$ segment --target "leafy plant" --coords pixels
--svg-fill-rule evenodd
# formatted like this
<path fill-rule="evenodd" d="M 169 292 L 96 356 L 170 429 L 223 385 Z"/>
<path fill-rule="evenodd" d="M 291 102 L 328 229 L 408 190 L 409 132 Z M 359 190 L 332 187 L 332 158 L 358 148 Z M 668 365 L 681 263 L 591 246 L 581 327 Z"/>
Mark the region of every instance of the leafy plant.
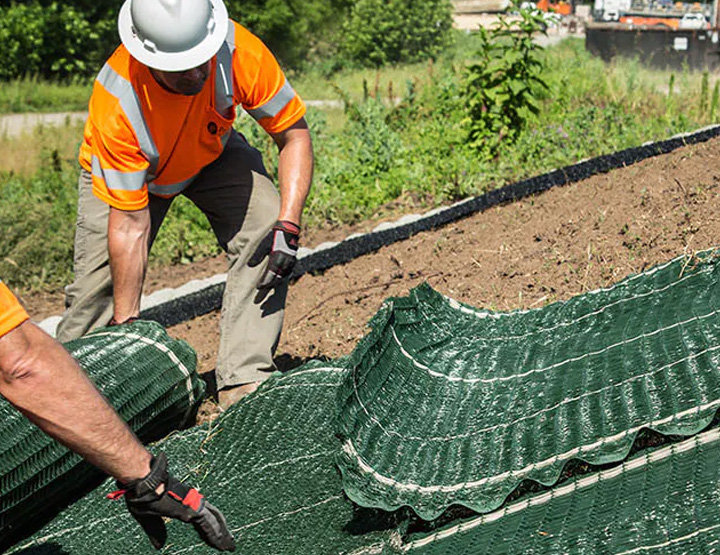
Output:
<path fill-rule="evenodd" d="M 502 143 L 515 141 L 531 114 L 538 114 L 537 94 L 539 88 L 547 88 L 545 81 L 540 77 L 543 67 L 539 54 L 542 49 L 533 39 L 534 35 L 545 28 L 545 22 L 540 14 L 526 10 L 519 10 L 519 19 L 500 17 L 497 26 L 489 30 L 481 28 L 479 32 L 480 44 L 478 60 L 468 67 L 465 88 L 468 136 L 469 146 L 485 157 L 490 158 L 494 157 Z"/>
<path fill-rule="evenodd" d="M 343 40 L 341 52 L 358 65 L 379 67 L 388 64 L 417 61 L 436 56 L 449 41 L 452 18 L 452 6 L 449 0 L 357 0 L 352 7 L 349 17 L 343 28 Z"/>
<path fill-rule="evenodd" d="M 115 40 L 107 40 L 108 33 L 114 32 L 113 25 L 106 21 L 91 22 L 73 6 L 54 1 L 44 6 L 37 1 L 0 7 L 0 49 L 3 53 L 3 62 L 0 66 L 0 79 L 6 80 L 29 75 L 38 75 L 63 79 L 87 76 L 96 72 L 105 54 L 114 46 Z"/>

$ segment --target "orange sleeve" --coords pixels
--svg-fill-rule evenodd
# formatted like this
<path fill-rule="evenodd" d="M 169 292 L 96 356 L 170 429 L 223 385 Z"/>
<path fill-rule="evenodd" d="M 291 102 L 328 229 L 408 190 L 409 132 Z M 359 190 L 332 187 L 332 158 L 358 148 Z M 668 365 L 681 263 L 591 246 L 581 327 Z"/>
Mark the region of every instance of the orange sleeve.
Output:
<path fill-rule="evenodd" d="M 0 280 L 0 337 L 10 332 L 28 319 L 28 315 L 19 302 L 9 289 Z"/>
<path fill-rule="evenodd" d="M 305 115 L 306 109 L 304 102 L 292 88 L 274 56 L 260 40 L 238 24 L 236 30 L 236 48 L 233 61 L 233 72 L 235 76 L 235 94 L 243 108 L 269 133 L 276 133 L 284 131 Z"/>

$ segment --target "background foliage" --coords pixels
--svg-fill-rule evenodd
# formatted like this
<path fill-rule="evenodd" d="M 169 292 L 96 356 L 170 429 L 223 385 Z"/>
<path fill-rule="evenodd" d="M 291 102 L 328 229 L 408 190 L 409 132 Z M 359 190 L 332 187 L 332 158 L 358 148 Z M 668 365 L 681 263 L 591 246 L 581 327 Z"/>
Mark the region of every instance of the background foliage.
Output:
<path fill-rule="evenodd" d="M 381 66 L 391 63 L 419 61 L 436 56 L 448 41 L 452 20 L 452 6 L 450 0 L 357 0 L 352 7 L 350 15 L 343 28 L 343 40 L 341 51 L 351 60 L 362 65 Z"/>
<path fill-rule="evenodd" d="M 464 121 L 468 128 L 468 145 L 482 156 L 489 158 L 494 157 L 503 142 L 514 142 L 522 131 L 530 117 L 539 113 L 538 96 L 542 89 L 548 88 L 541 76 L 544 69 L 540 56 L 542 49 L 535 40 L 536 35 L 546 27 L 542 16 L 529 10 L 519 10 L 520 19 L 514 21 L 501 17 L 495 27 L 490 29 L 480 28 L 478 33 L 479 43 L 477 54 L 478 60 L 468 66 L 464 94 L 468 118 Z"/>
<path fill-rule="evenodd" d="M 287 69 L 299 69 L 309 62 L 321 60 L 331 71 L 349 64 L 380 66 L 385 64 L 425 59 L 436 55 L 448 40 L 451 21 L 451 0 L 225 0 L 230 16 L 260 36 Z M 94 76 L 103 61 L 119 44 L 116 28 L 116 19 L 121 0 L 13 0 L 0 2 L 0 51 L 4 54 L 0 68 L 0 81 L 36 75 L 63 81 Z"/>

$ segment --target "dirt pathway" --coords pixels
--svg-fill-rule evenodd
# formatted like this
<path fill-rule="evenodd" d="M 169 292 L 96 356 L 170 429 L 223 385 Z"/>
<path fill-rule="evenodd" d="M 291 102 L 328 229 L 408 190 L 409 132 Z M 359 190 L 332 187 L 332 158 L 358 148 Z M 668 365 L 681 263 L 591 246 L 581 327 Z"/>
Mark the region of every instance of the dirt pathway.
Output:
<path fill-rule="evenodd" d="M 60 113 L 34 113 L 14 114 L 4 115 L 0 116 L 0 135 L 4 135 L 8 137 L 17 137 L 30 132 L 36 127 L 40 125 L 62 125 L 79 122 L 84 122 L 87 117 L 87 112 L 62 112 Z"/>

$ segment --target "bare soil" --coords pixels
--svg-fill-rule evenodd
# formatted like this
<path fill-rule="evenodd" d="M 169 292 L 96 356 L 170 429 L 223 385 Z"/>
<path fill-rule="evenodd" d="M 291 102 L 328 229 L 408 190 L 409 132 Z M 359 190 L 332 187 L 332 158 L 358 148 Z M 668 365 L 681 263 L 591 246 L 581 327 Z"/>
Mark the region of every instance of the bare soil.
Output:
<path fill-rule="evenodd" d="M 323 357 L 333 358 L 349 353 L 367 331 L 366 323 L 388 297 L 405 295 L 410 289 L 425 281 L 442 293 L 475 306 L 505 311 L 521 308 L 534 308 L 613 283 L 628 275 L 686 253 L 709 248 L 720 243 L 720 138 L 705 143 L 686 147 L 671 153 L 483 212 L 433 231 L 425 232 L 320 274 L 303 276 L 290 286 L 284 333 L 277 352 L 280 369 L 292 368 L 308 358 Z M 219 314 L 215 312 L 171 328 L 170 334 L 187 340 L 199 353 L 199 372 L 208 374 L 214 367 L 217 347 Z M 151 270 L 147 290 L 177 286 L 193 278 L 205 277 L 225 270 L 222 256 L 192 265 Z M 306 246 L 340 239 L 355 231 L 372 229 L 378 221 L 368 221 L 357 227 L 308 232 L 303 239 Z M 40 317 L 62 312 L 60 295 L 25 298 L 31 312 Z M 391 211 L 396 218 L 402 210 L 413 211 L 412 207 L 393 206 Z M 210 403 L 203 407 L 204 418 L 217 410 Z"/>

